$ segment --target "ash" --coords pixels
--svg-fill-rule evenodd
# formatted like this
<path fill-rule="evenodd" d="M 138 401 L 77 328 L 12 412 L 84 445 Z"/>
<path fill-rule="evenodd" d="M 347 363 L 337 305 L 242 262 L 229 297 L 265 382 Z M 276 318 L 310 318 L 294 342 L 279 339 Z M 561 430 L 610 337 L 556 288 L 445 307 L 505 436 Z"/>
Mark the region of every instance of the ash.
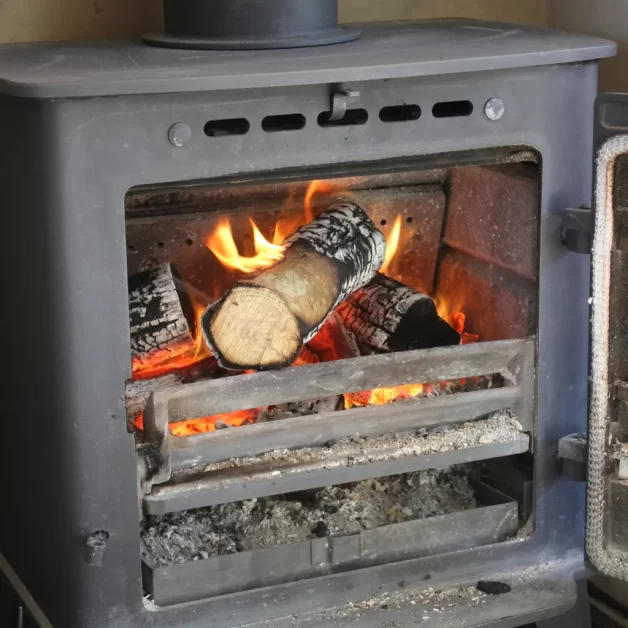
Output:
<path fill-rule="evenodd" d="M 210 473 L 231 468 L 264 466 L 271 465 L 276 472 L 296 464 L 325 461 L 328 467 L 333 465 L 362 464 L 383 460 L 390 460 L 412 456 L 464 449 L 511 441 L 521 436 L 523 429 L 521 424 L 508 409 L 491 414 L 488 418 L 449 427 L 389 434 L 380 437 L 339 439 L 325 447 L 309 447 L 292 450 L 280 449 L 253 457 L 235 458 L 211 464 L 202 468 L 190 469 L 181 473 L 176 477 L 181 477 L 187 474 Z"/>
<path fill-rule="evenodd" d="M 391 524 L 468 510 L 477 506 L 473 491 L 468 479 L 469 466 L 459 466 L 443 471 L 433 470 L 404 474 L 343 485 L 186 511 L 160 516 L 149 517 L 144 520 L 141 532 L 142 557 L 151 566 L 164 566 L 228 554 L 305 541 L 313 538 L 354 533 Z"/>
<path fill-rule="evenodd" d="M 439 622 L 446 611 L 450 609 L 473 608 L 486 603 L 488 596 L 473 587 L 439 589 L 429 588 L 417 591 L 405 590 L 368 599 L 337 609 L 326 611 L 323 616 L 333 625 L 342 619 L 356 620 L 366 615 L 365 611 L 379 610 L 386 611 L 403 610 L 404 614 L 410 613 L 417 623 L 423 625 L 434 625 L 427 622 Z"/>
<path fill-rule="evenodd" d="M 475 587 L 467 587 L 465 588 L 452 588 L 437 590 L 430 588 L 414 592 L 400 592 L 366 600 L 353 605 L 354 608 L 366 609 L 371 608 L 400 608 L 408 603 L 412 605 L 419 604 L 426 608 L 426 610 L 438 613 L 444 611 L 446 607 L 452 607 L 461 605 L 475 607 L 485 602 L 487 595 L 481 592 Z"/>

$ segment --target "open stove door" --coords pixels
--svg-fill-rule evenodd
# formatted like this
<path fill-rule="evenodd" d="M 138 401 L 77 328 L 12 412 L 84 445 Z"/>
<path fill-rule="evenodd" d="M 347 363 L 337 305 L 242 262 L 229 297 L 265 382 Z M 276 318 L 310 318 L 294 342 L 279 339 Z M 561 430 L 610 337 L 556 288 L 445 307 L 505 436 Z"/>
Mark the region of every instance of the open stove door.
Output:
<path fill-rule="evenodd" d="M 603 94 L 597 99 L 595 126 L 595 163 L 594 222 L 592 246 L 592 291 L 588 457 L 587 518 L 586 540 L 588 557 L 595 568 L 608 576 L 628 580 L 628 94 Z"/>

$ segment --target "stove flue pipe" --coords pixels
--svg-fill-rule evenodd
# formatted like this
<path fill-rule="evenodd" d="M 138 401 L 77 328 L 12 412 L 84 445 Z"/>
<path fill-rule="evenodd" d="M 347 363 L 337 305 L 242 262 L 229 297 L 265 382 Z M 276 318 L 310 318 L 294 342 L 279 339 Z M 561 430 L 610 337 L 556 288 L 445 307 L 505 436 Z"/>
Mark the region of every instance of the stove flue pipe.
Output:
<path fill-rule="evenodd" d="M 338 26 L 338 0 L 163 0 L 165 30 L 163 34 L 144 36 L 145 43 L 168 47 L 200 49 L 260 49 L 306 47 L 346 42 L 359 38 L 360 32 L 351 28 L 346 28 Z"/>

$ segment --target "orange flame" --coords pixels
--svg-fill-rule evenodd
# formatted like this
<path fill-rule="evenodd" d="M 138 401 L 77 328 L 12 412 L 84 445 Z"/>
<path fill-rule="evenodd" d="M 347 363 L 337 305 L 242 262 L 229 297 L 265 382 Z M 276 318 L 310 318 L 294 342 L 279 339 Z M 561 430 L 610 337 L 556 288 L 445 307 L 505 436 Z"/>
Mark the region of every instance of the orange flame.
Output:
<path fill-rule="evenodd" d="M 272 265 L 283 258 L 285 248 L 279 244 L 269 242 L 262 234 L 255 223 L 251 220 L 256 255 L 252 257 L 245 257 L 240 254 L 234 240 L 231 225 L 228 219 L 224 219 L 208 237 L 205 245 L 218 259 L 226 267 L 246 273 L 252 273 Z M 274 240 L 280 235 L 276 228 Z"/>
<path fill-rule="evenodd" d="M 398 215 L 388 236 L 386 239 L 386 250 L 385 259 L 380 270 L 385 275 L 398 249 L 401 230 L 401 215 Z"/>
<path fill-rule="evenodd" d="M 203 338 L 200 321 L 202 315 L 206 306 L 200 303 L 193 304 L 195 319 L 195 338 L 188 343 L 183 345 L 174 352 L 170 353 L 166 360 L 145 362 L 134 360 L 132 366 L 132 373 L 133 379 L 148 379 L 158 377 L 180 369 L 185 369 L 197 363 L 206 358 L 212 356 Z"/>
<path fill-rule="evenodd" d="M 219 422 L 231 427 L 237 427 L 247 423 L 251 423 L 255 421 L 260 409 L 258 408 L 227 413 L 173 423 L 169 424 L 170 432 L 175 436 L 184 437 L 216 430 L 216 424 Z M 141 430 L 143 429 L 143 413 L 140 413 L 137 417 L 134 422 L 135 427 Z"/>
<path fill-rule="evenodd" d="M 312 181 L 307 189 L 303 203 L 304 214 L 298 217 L 286 212 L 277 220 L 271 242 L 265 238 L 256 224 L 250 219 L 255 255 L 251 257 L 240 255 L 229 220 L 224 218 L 207 238 L 205 245 L 225 267 L 248 274 L 270 267 L 282 259 L 286 248 L 282 244 L 286 237 L 295 232 L 298 227 L 314 219 L 314 197 L 318 194 L 330 194 L 341 189 L 332 181 Z M 167 361 L 156 364 L 133 363 L 133 379 L 142 379 L 155 377 L 192 366 L 211 355 L 204 341 L 200 325 L 200 318 L 206 306 L 199 303 L 194 305 L 196 324 L 196 334 L 193 341 L 170 354 Z M 346 409 L 362 406 L 379 405 L 412 398 L 431 392 L 431 385 L 418 383 L 406 385 L 345 394 L 344 405 Z M 231 426 L 238 426 L 255 421 L 260 409 L 258 408 L 193 419 L 169 425 L 173 435 L 182 437 L 215 430 L 218 422 Z M 325 351 L 314 345 L 304 347 L 293 366 L 354 357 L 338 335 L 329 324 L 329 329 L 319 337 Z M 461 335 L 464 343 L 478 341 L 478 336 L 465 332 L 466 317 L 459 304 L 448 303 L 442 299 L 436 299 L 439 315 L 450 323 Z M 402 216 L 398 214 L 386 237 L 386 253 L 381 272 L 387 274 L 400 247 Z M 141 413 L 134 422 L 137 427 L 142 428 L 143 417 Z"/>
<path fill-rule="evenodd" d="M 479 334 L 473 334 L 465 331 L 466 321 L 466 316 L 461 310 L 460 306 L 451 304 L 441 297 L 436 297 L 435 302 L 439 316 L 449 323 L 461 336 L 461 344 L 467 344 L 477 342 L 480 338 Z"/>
<path fill-rule="evenodd" d="M 225 425 L 232 427 L 237 427 L 249 423 L 253 423 L 259 414 L 260 409 L 258 408 L 221 414 L 208 417 L 198 418 L 170 424 L 169 427 L 172 434 L 179 437 L 184 437 L 216 430 L 216 424 L 220 422 Z"/>
<path fill-rule="evenodd" d="M 423 392 L 424 388 L 423 384 L 419 383 L 386 388 L 383 388 L 355 393 L 349 393 L 344 395 L 345 409 L 349 409 L 357 406 L 378 405 L 382 405 L 393 402 L 397 400 L 406 400 L 418 396 Z"/>
<path fill-rule="evenodd" d="M 337 184 L 331 181 L 321 180 L 314 180 L 309 185 L 304 199 L 305 219 L 305 225 L 314 219 L 314 213 L 312 203 L 313 197 L 317 194 L 328 194 L 341 189 Z"/>

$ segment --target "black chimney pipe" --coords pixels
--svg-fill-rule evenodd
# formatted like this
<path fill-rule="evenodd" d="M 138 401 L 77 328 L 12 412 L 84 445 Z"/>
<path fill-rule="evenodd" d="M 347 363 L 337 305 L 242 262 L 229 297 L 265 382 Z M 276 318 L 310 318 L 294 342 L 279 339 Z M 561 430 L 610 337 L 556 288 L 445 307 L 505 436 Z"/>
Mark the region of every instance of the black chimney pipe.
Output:
<path fill-rule="evenodd" d="M 351 28 L 346 28 L 338 26 L 338 0 L 163 0 L 165 33 L 145 36 L 143 41 L 157 46 L 197 49 L 265 49 L 316 46 L 346 42 L 359 38 L 360 32 Z"/>

